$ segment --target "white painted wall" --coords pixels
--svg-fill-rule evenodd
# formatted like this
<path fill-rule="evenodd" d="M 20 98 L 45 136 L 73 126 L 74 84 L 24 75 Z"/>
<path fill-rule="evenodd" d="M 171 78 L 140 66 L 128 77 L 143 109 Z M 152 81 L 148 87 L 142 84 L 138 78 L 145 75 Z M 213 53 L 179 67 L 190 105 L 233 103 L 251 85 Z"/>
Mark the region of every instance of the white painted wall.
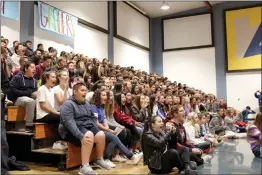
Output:
<path fill-rule="evenodd" d="M 144 16 L 126 4 L 118 1 L 117 4 L 117 34 L 132 41 L 141 45 L 149 48 L 149 19 Z"/>
<path fill-rule="evenodd" d="M 187 17 L 177 18 L 166 20 L 164 20 L 164 49 L 179 48 L 196 46 L 207 45 L 211 45 L 212 43 L 211 26 L 211 18 L 210 14 L 203 14 L 205 15 L 200 15 Z"/>
<path fill-rule="evenodd" d="M 50 1 L 46 2 L 44 2 L 55 7 L 66 12 L 84 20 L 94 24 L 101 27 L 105 29 L 108 29 L 108 3 L 107 1 L 95 2 L 89 2 L 85 1 L 79 2 L 72 1 L 72 2 Z"/>
<path fill-rule="evenodd" d="M 76 53 L 80 53 L 92 58 L 97 58 L 101 60 L 108 57 L 108 38 L 107 34 L 103 33 L 91 28 L 79 23 L 78 24 L 76 30 L 76 34 L 75 38 L 66 37 L 66 36 L 57 33 L 42 29 L 39 27 L 38 12 L 37 6 L 35 6 L 34 13 L 35 17 L 34 38 L 34 48 L 36 48 L 37 44 L 42 43 L 44 46 L 46 51 L 51 46 L 57 49 L 59 54 L 60 54 L 61 51 L 65 51 L 69 52 L 73 51 Z"/>
<path fill-rule="evenodd" d="M 119 65 L 125 67 L 135 66 L 133 67 L 136 69 L 140 69 L 144 71 L 149 72 L 149 52 L 145 50 L 135 47 L 121 40 L 115 38 L 114 41 L 114 65 Z"/>
<path fill-rule="evenodd" d="M 261 73 L 262 72 L 258 71 L 257 72 L 253 72 L 233 73 L 227 73 L 226 77 L 227 85 L 227 100 L 228 106 L 231 106 L 237 108 L 235 109 L 243 110 L 246 106 L 250 106 L 251 108 L 252 109 L 258 112 L 259 111 L 258 104 L 258 100 L 254 97 L 254 93 L 258 90 L 261 90 Z"/>
<path fill-rule="evenodd" d="M 12 45 L 13 41 L 18 40 L 19 42 L 20 38 L 20 20 L 15 20 L 4 17 L 1 14 L 1 36 L 3 36 L 8 39 L 9 39 L 9 43 L 8 47 L 12 47 Z M 18 19 L 20 19 L 20 1 L 19 4 L 18 10 L 19 9 L 18 15 Z"/>
<path fill-rule="evenodd" d="M 79 23 L 78 24 L 76 31 L 76 35 L 74 44 L 75 52 L 76 53 L 81 53 L 91 58 L 97 58 L 101 60 L 108 57 L 108 38 L 107 34 L 101 32 L 86 26 Z"/>
<path fill-rule="evenodd" d="M 184 84 L 184 83 L 191 87 L 199 89 L 207 93 L 211 93 L 216 95 L 216 80 L 215 57 L 215 48 L 205 48 L 203 49 L 198 49 L 178 51 L 168 52 L 163 52 L 163 75 L 169 78 L 170 80 L 179 82 Z"/>

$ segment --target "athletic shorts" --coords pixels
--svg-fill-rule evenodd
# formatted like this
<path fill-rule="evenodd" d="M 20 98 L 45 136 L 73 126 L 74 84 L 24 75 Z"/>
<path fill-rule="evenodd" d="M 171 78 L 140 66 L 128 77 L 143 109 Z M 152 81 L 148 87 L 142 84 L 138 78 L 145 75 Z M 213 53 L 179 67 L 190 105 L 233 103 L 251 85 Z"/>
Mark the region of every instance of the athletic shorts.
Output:
<path fill-rule="evenodd" d="M 85 134 L 87 131 L 91 131 L 92 132 L 94 136 L 100 131 L 97 126 L 96 126 L 92 124 L 88 124 L 87 126 L 82 126 L 77 128 L 79 129 L 81 133 Z M 66 136 L 63 140 L 67 142 L 69 142 L 78 147 L 81 147 L 81 140 L 80 140 L 74 136 L 70 133 L 68 132 Z"/>

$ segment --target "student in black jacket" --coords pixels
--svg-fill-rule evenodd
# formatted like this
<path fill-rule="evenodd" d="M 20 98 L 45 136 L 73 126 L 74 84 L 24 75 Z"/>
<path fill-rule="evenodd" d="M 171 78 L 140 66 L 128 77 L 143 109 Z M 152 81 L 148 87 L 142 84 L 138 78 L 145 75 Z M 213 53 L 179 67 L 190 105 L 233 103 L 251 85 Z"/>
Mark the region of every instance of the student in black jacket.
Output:
<path fill-rule="evenodd" d="M 35 100 L 37 93 L 37 82 L 33 77 L 33 76 L 35 72 L 35 64 L 32 62 L 26 62 L 23 68 L 23 71 L 14 76 L 10 82 L 10 91 L 8 94 L 8 99 L 14 102 L 15 105 L 25 107 L 26 111 L 26 126 L 30 128 L 31 127 L 33 126 L 33 121 L 35 114 L 35 107 L 36 103 Z"/>
<path fill-rule="evenodd" d="M 168 141 L 175 130 L 171 125 L 167 125 L 167 129 L 169 130 L 166 135 L 163 131 L 164 124 L 160 116 L 154 116 L 149 119 L 150 120 L 146 123 L 144 132 L 142 138 L 142 147 L 144 155 L 144 163 L 148 165 L 149 168 L 152 173 L 163 174 L 170 173 L 173 168 L 177 167 L 181 171 L 185 169 L 185 174 L 187 175 L 196 174 L 196 166 L 191 165 L 188 153 L 188 149 L 182 150 L 187 152 L 187 156 L 181 157 L 179 153 L 176 149 L 169 148 Z"/>

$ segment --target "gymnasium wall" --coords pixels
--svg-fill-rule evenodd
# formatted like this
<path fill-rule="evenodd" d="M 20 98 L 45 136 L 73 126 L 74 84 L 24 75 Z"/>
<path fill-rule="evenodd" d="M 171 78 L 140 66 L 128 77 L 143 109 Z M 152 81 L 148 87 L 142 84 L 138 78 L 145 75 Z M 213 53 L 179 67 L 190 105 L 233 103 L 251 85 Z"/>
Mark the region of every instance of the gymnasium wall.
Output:
<path fill-rule="evenodd" d="M 65 51 L 75 51 L 75 53 L 80 53 L 84 54 L 89 57 L 94 58 L 102 59 L 108 57 L 108 50 L 107 41 L 108 37 L 107 34 L 92 28 L 86 25 L 79 22 L 76 28 L 76 34 L 75 38 L 72 38 L 49 31 L 41 29 L 39 26 L 38 11 L 37 5 L 35 5 L 34 10 L 34 14 L 35 18 L 34 27 L 35 32 L 34 39 L 34 46 L 36 47 L 38 43 L 43 43 L 45 47 L 55 46 L 58 52 Z M 106 30 L 108 29 L 108 6 L 107 2 L 62 2 L 64 3 L 50 1 L 48 4 L 60 9 L 90 23 L 94 24 Z M 101 9 L 99 13 L 97 13 L 97 8 Z"/>
<path fill-rule="evenodd" d="M 182 50 L 184 51 L 174 50 L 176 51 L 163 52 L 162 48 L 167 50 L 170 48 L 166 48 L 166 42 L 164 37 L 168 38 L 168 36 L 161 37 L 165 29 L 163 29 L 161 23 L 163 18 L 171 18 L 181 16 L 185 16 L 209 12 L 206 7 L 195 9 L 163 17 L 155 18 L 151 19 L 151 30 L 153 34 L 150 45 L 152 46 L 152 51 L 150 61 L 150 71 L 156 72 L 161 74 L 166 75 L 172 79 L 176 79 L 182 80 L 186 83 L 190 84 L 190 82 L 197 83 L 187 75 L 192 67 L 193 59 L 198 60 L 195 64 L 192 72 L 197 72 L 202 75 L 202 79 L 209 78 L 207 75 L 207 70 L 210 69 L 210 72 L 216 72 L 213 74 L 208 74 L 213 77 L 215 81 L 215 93 L 218 97 L 226 99 L 229 105 L 241 110 L 246 107 L 244 106 L 250 105 L 252 109 L 258 110 L 258 102 L 254 95 L 254 91 L 261 89 L 261 71 L 234 73 L 227 73 L 226 68 L 226 62 L 224 30 L 224 10 L 229 9 L 257 5 L 261 4 L 261 2 L 224 2 L 214 5 L 213 6 L 213 14 L 214 36 L 214 49 L 213 54 L 208 55 L 208 50 L 213 49 L 212 48 L 204 50 L 205 49 Z M 204 62 L 205 60 L 205 56 L 209 57 L 208 61 L 206 65 L 214 61 L 214 65 L 201 70 L 203 64 L 200 60 L 199 53 L 204 52 L 202 56 Z M 199 85 L 195 84 L 195 87 L 201 89 L 200 83 L 204 83 L 199 76 L 196 76 L 199 81 Z M 202 85 L 209 89 L 210 81 L 206 81 L 206 83 Z M 184 56 L 185 60 L 182 60 L 181 56 Z M 186 64 L 188 60 L 192 61 Z M 152 42 L 157 40 L 160 42 Z M 179 60 L 183 61 L 179 63 L 178 65 Z M 198 28 L 197 24 L 195 28 Z M 174 42 L 172 46 L 175 46 Z M 173 68 L 173 70 L 169 69 Z M 208 92 L 213 90 L 209 90 Z"/>
<path fill-rule="evenodd" d="M 167 77 L 173 81 L 182 82 L 180 83 L 186 84 L 191 87 L 197 88 L 202 90 L 202 91 L 211 93 L 216 95 L 216 82 L 215 59 L 215 51 L 214 47 L 210 48 L 207 48 L 191 50 L 185 50 L 169 52 L 163 52 L 163 74 Z"/>
<path fill-rule="evenodd" d="M 177 81 L 195 88 L 203 90 L 205 92 L 216 94 L 216 82 L 215 59 L 215 50 L 212 46 L 212 26 L 211 15 L 207 13 L 208 14 L 200 14 L 192 16 L 183 16 L 172 18 L 163 18 L 163 25 L 163 75 L 169 78 L 173 81 Z"/>
<path fill-rule="evenodd" d="M 123 2 L 116 2 L 115 11 L 116 12 L 115 23 L 114 25 L 116 30 L 114 32 L 114 64 L 124 66 L 126 67 L 131 65 L 138 69 L 140 69 L 149 72 L 149 19 L 125 3 Z"/>

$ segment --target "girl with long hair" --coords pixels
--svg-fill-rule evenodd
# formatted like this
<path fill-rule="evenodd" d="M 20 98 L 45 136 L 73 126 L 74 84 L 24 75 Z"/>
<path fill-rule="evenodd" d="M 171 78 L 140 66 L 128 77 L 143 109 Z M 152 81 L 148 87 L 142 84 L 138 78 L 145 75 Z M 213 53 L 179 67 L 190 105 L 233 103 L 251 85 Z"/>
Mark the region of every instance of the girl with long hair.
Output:
<path fill-rule="evenodd" d="M 168 141 L 171 137 L 176 132 L 176 128 L 171 125 L 166 125 L 167 131 L 165 135 L 164 128 L 164 124 L 162 118 L 158 116 L 152 116 L 145 125 L 145 129 L 143 134 L 142 141 L 144 156 L 144 164 L 149 166 L 148 167 L 152 173 L 161 174 L 167 174 L 171 172 L 174 167 L 178 167 L 179 171 L 185 170 L 186 175 L 196 174 L 196 165 L 194 162 L 190 162 L 189 153 L 188 149 L 184 147 L 178 150 L 174 148 L 169 146 L 169 142 Z"/>
<path fill-rule="evenodd" d="M 67 70 L 62 70 L 58 72 L 57 76 L 58 82 L 59 84 L 53 88 L 55 97 L 55 109 L 58 111 L 60 111 L 60 107 L 72 94 L 72 90 L 73 89 L 69 88 L 69 74 Z"/>
<path fill-rule="evenodd" d="M 115 94 L 115 102 L 116 104 L 114 106 L 114 117 L 117 122 L 122 125 L 129 129 L 131 133 L 131 138 L 132 142 L 130 148 L 132 149 L 139 141 L 141 137 L 141 136 L 138 130 L 137 131 L 137 127 L 141 127 L 141 124 L 135 121 L 132 117 L 128 115 L 124 112 L 125 110 L 126 97 L 124 93 L 117 93 L 119 94 Z"/>
<path fill-rule="evenodd" d="M 129 159 L 131 159 L 133 164 L 138 164 L 138 163 L 142 157 L 141 153 L 135 155 L 126 148 L 116 135 L 118 134 L 116 130 L 110 129 L 105 115 L 104 107 L 107 102 L 107 96 L 106 91 L 102 89 L 97 89 L 99 90 L 96 90 L 93 97 L 93 101 L 92 110 L 97 117 L 98 118 L 97 123 L 98 128 L 104 132 L 107 142 L 109 143 L 106 148 L 105 153 L 105 160 L 108 165 L 113 169 L 116 165 L 111 162 L 110 160 L 112 157 L 113 152 L 116 147 L 121 153 L 122 153 Z"/>
<path fill-rule="evenodd" d="M 248 127 L 247 134 L 248 142 L 250 143 L 251 149 L 255 157 L 258 157 L 262 158 L 262 113 L 260 113 L 262 112 L 258 113 L 255 120 L 253 124 Z"/>

